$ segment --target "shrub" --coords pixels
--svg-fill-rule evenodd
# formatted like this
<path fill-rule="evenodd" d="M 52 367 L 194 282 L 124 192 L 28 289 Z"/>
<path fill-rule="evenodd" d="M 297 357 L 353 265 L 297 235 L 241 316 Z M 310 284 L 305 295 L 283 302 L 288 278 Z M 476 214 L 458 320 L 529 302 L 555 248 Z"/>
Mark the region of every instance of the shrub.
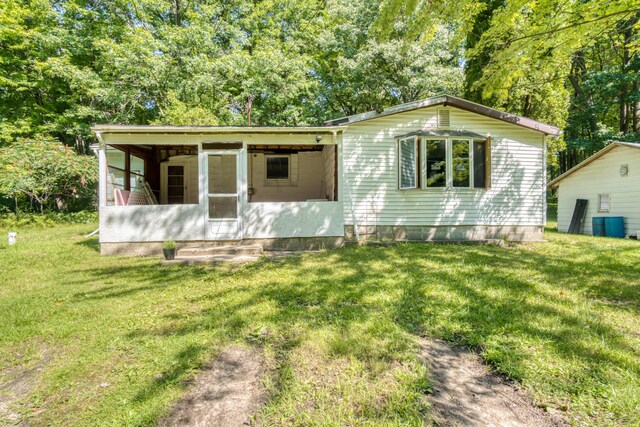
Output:
<path fill-rule="evenodd" d="M 27 226 L 34 226 L 47 227 L 62 223 L 71 224 L 85 224 L 97 222 L 98 218 L 97 212 L 85 211 L 79 211 L 81 212 L 65 213 L 60 212 L 41 214 L 28 213 L 17 216 L 14 214 L 8 214 L 0 215 L 0 228 L 19 228 Z"/>
<path fill-rule="evenodd" d="M 97 159 L 93 156 L 79 155 L 73 150 L 61 145 L 58 141 L 42 137 L 36 140 L 26 139 L 19 140 L 9 146 L 0 148 L 0 193 L 14 200 L 17 212 L 20 197 L 27 197 L 32 203 L 36 203 L 41 214 L 48 209 L 54 208 L 60 211 L 66 210 L 67 206 L 77 204 L 77 200 L 91 200 L 95 197 L 98 174 Z M 84 202 L 80 205 L 86 205 L 92 202 Z"/>

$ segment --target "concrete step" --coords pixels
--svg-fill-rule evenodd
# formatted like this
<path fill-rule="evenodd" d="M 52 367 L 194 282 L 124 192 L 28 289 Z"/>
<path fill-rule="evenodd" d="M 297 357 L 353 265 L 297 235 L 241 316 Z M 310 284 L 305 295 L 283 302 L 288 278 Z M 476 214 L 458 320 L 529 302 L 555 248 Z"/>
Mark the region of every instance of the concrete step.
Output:
<path fill-rule="evenodd" d="M 233 245 L 231 246 L 222 246 L 200 247 L 190 247 L 182 248 L 177 250 L 177 257 L 196 257 L 219 256 L 223 256 L 230 255 L 228 256 L 249 255 L 260 255 L 263 251 L 263 247 L 259 245 Z"/>
<path fill-rule="evenodd" d="M 256 254 L 252 255 L 234 254 L 223 254 L 225 255 L 202 256 L 178 256 L 173 260 L 164 260 L 161 264 L 166 266 L 171 265 L 183 265 L 206 264 L 234 263 L 239 264 L 255 261 L 259 259 L 260 255 Z"/>

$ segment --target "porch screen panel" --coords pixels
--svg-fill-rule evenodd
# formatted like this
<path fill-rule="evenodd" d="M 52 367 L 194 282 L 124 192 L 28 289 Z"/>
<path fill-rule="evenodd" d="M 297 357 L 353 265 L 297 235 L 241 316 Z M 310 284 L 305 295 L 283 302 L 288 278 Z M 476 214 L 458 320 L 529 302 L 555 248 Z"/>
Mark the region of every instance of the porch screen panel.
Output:
<path fill-rule="evenodd" d="M 399 189 L 412 189 L 417 187 L 417 146 L 415 138 L 409 138 L 407 139 L 403 139 L 399 141 Z"/>
<path fill-rule="evenodd" d="M 432 187 L 437 188 L 442 187 L 446 187 L 447 180 L 446 176 L 447 142 L 446 140 L 426 140 L 426 173 L 427 187 Z"/>
<path fill-rule="evenodd" d="M 233 194 L 237 193 L 236 155 L 208 155 L 208 192 L 211 194 Z"/>
<path fill-rule="evenodd" d="M 142 183 L 144 182 L 145 170 L 145 163 L 144 159 L 134 155 L 130 154 L 129 166 L 130 168 L 130 186 L 131 190 L 136 191 L 142 191 Z"/>
<path fill-rule="evenodd" d="M 238 215 L 237 172 L 237 158 L 235 154 L 233 155 L 208 155 L 208 215 L 210 220 L 217 219 L 236 219 Z"/>
<path fill-rule="evenodd" d="M 220 196 L 216 197 L 209 197 L 209 219 L 235 219 L 237 216 L 237 196 Z"/>

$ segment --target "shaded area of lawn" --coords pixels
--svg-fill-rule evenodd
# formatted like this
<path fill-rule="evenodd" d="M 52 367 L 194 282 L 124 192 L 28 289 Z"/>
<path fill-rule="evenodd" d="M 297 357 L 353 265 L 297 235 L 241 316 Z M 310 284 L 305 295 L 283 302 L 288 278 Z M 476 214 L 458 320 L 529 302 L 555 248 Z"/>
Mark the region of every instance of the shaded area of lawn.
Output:
<path fill-rule="evenodd" d="M 183 393 L 183 381 L 233 341 L 262 348 L 275 373 L 264 382 L 272 397 L 257 418 L 270 425 L 421 425 L 429 412 L 421 396 L 429 389 L 428 375 L 415 354 L 415 335 L 430 335 L 477 348 L 489 364 L 531 390 L 538 404 L 565 409 L 574 422 L 586 424 L 635 424 L 640 408 L 640 288 L 637 271 L 639 242 L 547 233 L 549 242 L 505 248 L 475 245 L 405 244 L 389 247 L 354 247 L 238 266 L 162 268 L 158 260 L 98 256 L 93 242 L 79 237 L 92 226 L 71 226 L 42 230 L 24 229 L 19 247 L 0 247 L 0 347 L 2 366 L 29 365 L 45 347 L 54 354 L 22 408 L 36 424 L 151 424 L 168 409 L 166 405 Z"/>

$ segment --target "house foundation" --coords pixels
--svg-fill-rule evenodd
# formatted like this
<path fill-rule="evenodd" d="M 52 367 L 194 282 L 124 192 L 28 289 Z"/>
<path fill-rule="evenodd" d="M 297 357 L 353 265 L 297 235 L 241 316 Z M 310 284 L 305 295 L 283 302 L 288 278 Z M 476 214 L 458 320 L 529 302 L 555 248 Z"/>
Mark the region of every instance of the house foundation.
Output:
<path fill-rule="evenodd" d="M 485 225 L 463 226 L 424 226 L 358 225 L 358 237 L 360 241 L 448 241 L 463 241 L 480 242 L 496 240 L 506 240 L 516 242 L 535 242 L 544 240 L 544 228 L 540 226 L 497 226 Z M 356 239 L 353 225 L 345 225 L 345 240 L 352 241 Z"/>

